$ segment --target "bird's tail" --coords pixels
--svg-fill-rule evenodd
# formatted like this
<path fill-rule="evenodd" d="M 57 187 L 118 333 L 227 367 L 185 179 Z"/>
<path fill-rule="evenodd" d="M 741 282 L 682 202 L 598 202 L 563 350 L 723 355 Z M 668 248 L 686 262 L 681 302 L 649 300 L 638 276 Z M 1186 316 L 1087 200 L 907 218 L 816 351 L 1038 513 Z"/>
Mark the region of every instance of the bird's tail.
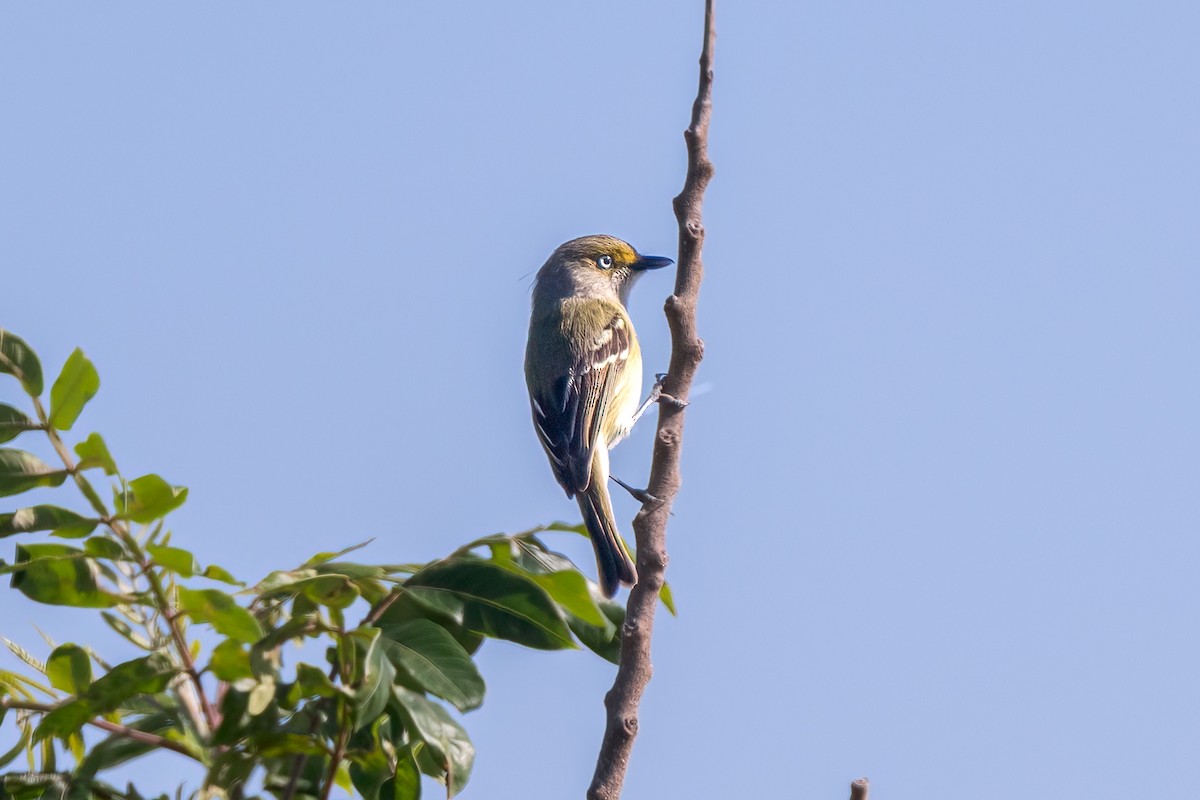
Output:
<path fill-rule="evenodd" d="M 607 487 L 607 468 L 600 470 L 593 469 L 588 488 L 577 494 L 577 499 L 596 554 L 600 586 L 606 598 L 614 596 L 620 584 L 632 585 L 637 582 L 636 570 L 632 559 L 616 527 Z"/>

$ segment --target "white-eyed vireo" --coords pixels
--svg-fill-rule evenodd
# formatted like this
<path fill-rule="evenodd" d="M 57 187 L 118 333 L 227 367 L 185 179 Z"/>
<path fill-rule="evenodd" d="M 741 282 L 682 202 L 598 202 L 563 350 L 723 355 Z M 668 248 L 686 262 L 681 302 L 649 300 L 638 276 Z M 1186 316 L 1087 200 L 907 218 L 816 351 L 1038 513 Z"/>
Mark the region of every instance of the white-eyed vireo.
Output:
<path fill-rule="evenodd" d="M 597 556 L 599 581 L 605 596 L 614 596 L 620 583 L 636 583 L 636 569 L 614 522 L 607 486 L 609 475 L 608 450 L 627 435 L 636 420 L 642 381 L 642 360 L 636 334 L 625 307 L 632 285 L 641 272 L 673 264 L 670 258 L 640 255 L 629 244 L 612 236 L 597 235 L 574 239 L 559 246 L 538 272 L 534 289 L 525 370 L 535 428 L 555 475 L 569 497 L 576 497 Z"/>

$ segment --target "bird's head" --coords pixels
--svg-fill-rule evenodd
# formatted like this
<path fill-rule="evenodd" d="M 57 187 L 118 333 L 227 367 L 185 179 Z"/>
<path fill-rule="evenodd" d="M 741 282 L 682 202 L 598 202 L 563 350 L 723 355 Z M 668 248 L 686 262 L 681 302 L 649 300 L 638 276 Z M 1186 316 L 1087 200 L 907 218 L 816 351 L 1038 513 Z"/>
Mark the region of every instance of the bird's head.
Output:
<path fill-rule="evenodd" d="M 537 278 L 538 289 L 567 295 L 584 295 L 616 297 L 624 304 L 635 280 L 642 272 L 671 265 L 673 260 L 665 257 L 641 255 L 625 241 L 609 235 L 591 235 L 571 240 L 559 246 L 539 271 Z"/>

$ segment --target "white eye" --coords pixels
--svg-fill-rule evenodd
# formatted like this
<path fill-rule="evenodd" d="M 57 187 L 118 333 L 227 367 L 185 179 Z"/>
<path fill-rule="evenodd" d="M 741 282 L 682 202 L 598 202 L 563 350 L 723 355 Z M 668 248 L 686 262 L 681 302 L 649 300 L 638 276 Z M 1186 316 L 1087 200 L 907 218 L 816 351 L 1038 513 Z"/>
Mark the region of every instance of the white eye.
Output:
<path fill-rule="evenodd" d="M 613 258 L 609 255 L 601 255 L 596 261 L 598 266 L 603 269 L 610 269 L 613 264 Z"/>

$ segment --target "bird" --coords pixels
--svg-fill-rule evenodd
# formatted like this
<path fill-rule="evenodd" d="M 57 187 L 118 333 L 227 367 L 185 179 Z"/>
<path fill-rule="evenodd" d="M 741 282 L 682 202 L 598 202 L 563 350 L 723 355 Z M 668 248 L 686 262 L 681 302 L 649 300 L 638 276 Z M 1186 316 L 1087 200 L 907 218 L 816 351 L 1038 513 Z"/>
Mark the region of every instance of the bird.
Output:
<path fill-rule="evenodd" d="M 595 552 L 600 588 L 606 597 L 613 597 L 621 584 L 632 586 L 638 581 L 633 560 L 615 524 L 607 483 L 609 476 L 609 449 L 625 438 L 650 401 L 639 407 L 642 379 L 642 360 L 638 340 L 626 307 L 633 284 L 643 272 L 674 264 L 668 257 L 641 255 L 624 240 L 608 235 L 590 235 L 568 241 L 558 247 L 536 274 L 524 367 L 534 427 L 556 478 L 568 496 L 576 498 Z"/>

